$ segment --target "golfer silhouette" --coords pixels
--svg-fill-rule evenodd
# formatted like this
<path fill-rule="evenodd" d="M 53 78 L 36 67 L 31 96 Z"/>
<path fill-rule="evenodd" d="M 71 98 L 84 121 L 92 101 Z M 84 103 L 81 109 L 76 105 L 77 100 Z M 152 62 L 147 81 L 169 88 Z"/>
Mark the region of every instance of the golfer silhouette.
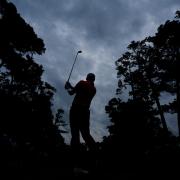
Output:
<path fill-rule="evenodd" d="M 90 110 L 89 110 L 91 102 L 96 93 L 96 89 L 94 85 L 95 77 L 96 76 L 92 73 L 88 73 L 90 74 L 87 74 L 86 80 L 82 80 L 77 83 L 74 88 L 68 81 L 67 81 L 65 85 L 65 88 L 71 96 L 75 94 L 75 96 L 70 109 L 70 116 L 69 114 L 70 119 L 71 136 L 71 146 L 74 150 L 78 150 L 80 147 L 80 132 L 84 140 L 90 151 L 95 151 L 96 149 L 96 143 L 90 133 Z"/>

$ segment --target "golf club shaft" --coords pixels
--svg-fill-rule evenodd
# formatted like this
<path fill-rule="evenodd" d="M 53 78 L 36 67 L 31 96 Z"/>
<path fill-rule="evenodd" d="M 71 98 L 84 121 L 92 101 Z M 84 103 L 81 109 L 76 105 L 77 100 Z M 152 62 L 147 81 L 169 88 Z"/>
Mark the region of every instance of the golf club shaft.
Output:
<path fill-rule="evenodd" d="M 73 69 L 78 55 L 79 51 L 78 51 L 76 55 L 75 59 L 70 72 L 67 82 L 69 82 Z"/>

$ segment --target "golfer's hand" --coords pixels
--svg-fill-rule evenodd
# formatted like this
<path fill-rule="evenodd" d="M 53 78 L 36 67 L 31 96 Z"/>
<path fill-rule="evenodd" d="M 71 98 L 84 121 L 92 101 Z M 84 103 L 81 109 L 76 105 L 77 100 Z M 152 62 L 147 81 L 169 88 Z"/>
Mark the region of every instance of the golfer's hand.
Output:
<path fill-rule="evenodd" d="M 71 88 L 71 84 L 67 81 L 65 84 L 65 89 L 70 89 Z"/>

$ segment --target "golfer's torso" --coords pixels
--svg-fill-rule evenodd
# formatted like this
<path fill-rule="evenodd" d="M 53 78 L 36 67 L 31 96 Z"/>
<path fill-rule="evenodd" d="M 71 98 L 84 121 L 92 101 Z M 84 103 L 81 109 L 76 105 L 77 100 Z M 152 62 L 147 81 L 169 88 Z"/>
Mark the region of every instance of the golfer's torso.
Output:
<path fill-rule="evenodd" d="M 87 81 L 81 81 L 75 86 L 75 90 L 76 94 L 74 98 L 73 103 L 72 105 L 75 106 L 80 106 L 89 108 L 92 100 L 94 96 L 96 93 L 96 89 L 93 84 Z"/>

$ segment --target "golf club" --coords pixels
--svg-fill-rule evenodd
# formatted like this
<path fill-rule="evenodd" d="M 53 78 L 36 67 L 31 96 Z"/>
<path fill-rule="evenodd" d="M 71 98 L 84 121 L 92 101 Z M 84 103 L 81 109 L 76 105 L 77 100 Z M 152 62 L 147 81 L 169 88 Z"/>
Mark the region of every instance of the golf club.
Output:
<path fill-rule="evenodd" d="M 70 72 L 67 82 L 69 82 L 71 76 L 75 63 L 77 59 L 78 54 L 81 53 L 82 53 L 82 51 L 78 51 L 75 57 L 75 59 Z"/>

